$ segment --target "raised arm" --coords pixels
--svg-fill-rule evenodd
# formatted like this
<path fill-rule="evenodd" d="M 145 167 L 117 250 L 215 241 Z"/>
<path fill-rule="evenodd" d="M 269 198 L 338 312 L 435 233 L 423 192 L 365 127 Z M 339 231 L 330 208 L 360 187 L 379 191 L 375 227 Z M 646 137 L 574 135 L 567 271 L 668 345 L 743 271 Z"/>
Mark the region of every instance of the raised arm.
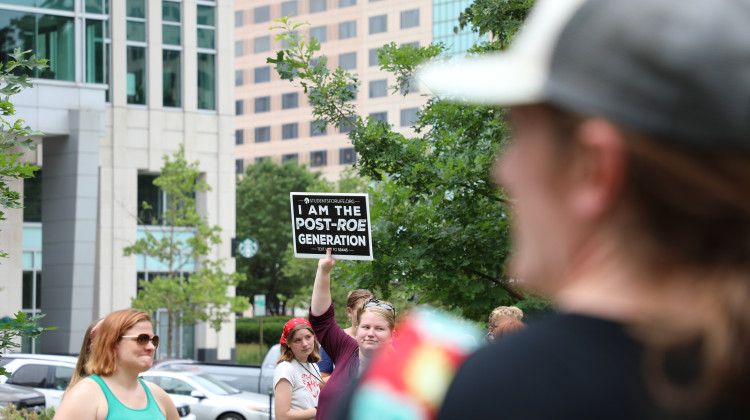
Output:
<path fill-rule="evenodd" d="M 311 313 L 316 316 L 322 315 L 330 306 L 332 302 L 330 288 L 330 273 L 332 269 L 338 261 L 332 257 L 332 248 L 327 249 L 326 257 L 320 259 L 318 265 L 317 271 L 314 283 L 313 292 L 311 302 Z"/>

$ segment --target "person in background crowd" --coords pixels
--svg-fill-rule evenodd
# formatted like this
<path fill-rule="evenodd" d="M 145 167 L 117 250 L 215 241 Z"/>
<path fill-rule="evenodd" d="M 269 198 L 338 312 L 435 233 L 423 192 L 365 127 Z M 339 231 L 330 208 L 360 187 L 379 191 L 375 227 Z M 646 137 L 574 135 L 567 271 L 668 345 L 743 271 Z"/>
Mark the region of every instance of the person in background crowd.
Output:
<path fill-rule="evenodd" d="M 509 274 L 553 298 L 560 312 L 471 355 L 458 371 L 442 405 L 439 419 L 479 418 L 540 419 L 750 418 L 750 225 L 750 0 L 538 0 L 509 50 L 484 57 L 431 65 L 420 72 L 420 80 L 437 94 L 509 107 L 508 116 L 514 139 L 501 154 L 493 175 L 512 199 L 514 248 Z"/>
<path fill-rule="evenodd" d="M 350 291 L 347 296 L 347 314 L 351 325 L 344 330 L 351 337 L 355 338 L 355 333 L 357 326 L 357 317 L 358 309 L 362 306 L 364 302 L 375 297 L 375 296 L 370 290 L 364 289 L 355 289 L 357 290 Z"/>
<path fill-rule="evenodd" d="M 66 389 L 66 393 L 76 385 L 80 380 L 88 375 L 85 369 L 85 366 L 90 357 L 92 349 L 92 343 L 102 323 L 103 318 L 94 321 L 87 329 L 85 333 L 77 361 L 75 370 Z"/>
<path fill-rule="evenodd" d="M 332 419 L 335 415 L 337 399 L 347 394 L 348 389 L 364 369 L 368 362 L 378 350 L 390 346 L 395 326 L 395 308 L 392 304 L 372 298 L 359 307 L 356 318 L 357 324 L 354 338 L 345 333 L 336 322 L 330 291 L 330 272 L 338 261 L 331 256 L 331 249 L 328 247 L 326 257 L 319 260 L 310 307 L 310 321 L 315 333 L 335 364 L 336 368 L 320 394 L 316 419 Z"/>
<path fill-rule="evenodd" d="M 303 420 L 314 419 L 316 415 L 318 400 L 324 381 L 316 364 L 320 359 L 320 347 L 316 339 L 312 328 L 308 320 L 304 318 L 294 318 L 285 323 L 280 340 L 280 357 L 274 373 L 275 417 L 278 420 Z"/>
<path fill-rule="evenodd" d="M 116 419 L 149 420 L 157 419 L 178 420 L 179 416 L 174 404 L 166 392 L 156 385 L 142 380 L 137 376 L 151 367 L 159 338 L 153 334 L 153 324 L 149 314 L 131 308 L 113 312 L 106 316 L 91 338 L 91 353 L 83 371 L 90 375 L 80 380 L 68 390 L 54 418 L 60 420 Z"/>
<path fill-rule="evenodd" d="M 351 325 L 343 330 L 354 339 L 357 322 L 357 312 L 364 302 L 375 297 L 373 293 L 366 289 L 357 289 L 348 293 L 347 298 L 347 314 Z M 328 378 L 332 373 L 335 367 L 333 362 L 322 347 L 321 350 L 321 360 L 318 364 L 324 379 Z"/>
<path fill-rule="evenodd" d="M 494 341 L 496 329 L 501 322 L 508 319 L 514 319 L 518 321 L 521 321 L 523 317 L 523 312 L 521 309 L 514 306 L 499 306 L 490 313 L 488 320 L 488 332 L 484 339 L 484 343 L 490 343 Z"/>
<path fill-rule="evenodd" d="M 522 330 L 525 328 L 525 324 L 521 321 L 515 318 L 511 317 L 502 317 L 497 326 L 493 329 L 493 342 L 505 338 Z"/>

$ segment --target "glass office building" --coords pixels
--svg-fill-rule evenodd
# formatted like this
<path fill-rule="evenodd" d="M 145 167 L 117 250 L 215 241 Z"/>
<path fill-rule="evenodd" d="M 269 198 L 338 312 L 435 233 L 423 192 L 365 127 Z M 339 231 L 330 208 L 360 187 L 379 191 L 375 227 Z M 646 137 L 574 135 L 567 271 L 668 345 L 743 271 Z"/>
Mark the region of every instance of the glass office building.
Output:
<path fill-rule="evenodd" d="M 42 325 L 58 327 L 44 333 L 37 343 L 24 342 L 24 351 L 52 353 L 76 353 L 89 322 L 112 311 L 129 307 L 138 290 L 138 279 L 146 280 L 164 270 L 159 262 L 140 256 L 125 257 L 122 248 L 134 243 L 147 229 L 160 234 L 159 228 L 139 214 L 144 196 L 158 212 L 160 196 L 151 183 L 162 167 L 162 157 L 184 146 L 187 160 L 200 162 L 199 167 L 212 190 L 196 197 L 198 208 L 211 224 L 221 226 L 224 245 L 211 250 L 210 259 L 226 259 L 225 272 L 235 270 L 229 244 L 234 234 L 234 94 L 232 80 L 233 10 L 230 3 L 207 0 L 0 0 L 0 59 L 6 62 L 14 48 L 33 51 L 38 57 L 49 59 L 49 68 L 32 72 L 35 87 L 12 97 L 20 118 L 45 134 L 34 139 L 37 148 L 24 157 L 42 168 L 34 179 L 10 181 L 12 189 L 24 192 L 26 208 L 6 212 L 7 220 L 0 222 L 0 248 L 11 256 L 0 264 L 0 318 L 21 311 L 46 314 Z M 218 332 L 201 323 L 176 333 L 177 353 L 161 357 L 187 357 L 211 361 L 234 360 L 234 320 Z M 157 312 L 157 333 L 166 337 L 165 319 Z M 197 267 L 194 262 L 183 267 L 186 275 Z M 188 227 L 180 235 L 192 235 Z"/>

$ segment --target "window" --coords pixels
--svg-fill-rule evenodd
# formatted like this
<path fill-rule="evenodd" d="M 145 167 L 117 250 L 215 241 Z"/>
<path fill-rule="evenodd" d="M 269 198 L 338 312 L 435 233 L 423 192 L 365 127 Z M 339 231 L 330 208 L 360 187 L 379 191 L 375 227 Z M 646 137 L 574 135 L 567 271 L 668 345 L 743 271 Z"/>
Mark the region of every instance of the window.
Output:
<path fill-rule="evenodd" d="M 146 97 L 145 93 L 146 85 L 146 47 L 127 46 L 127 103 L 132 104 L 146 104 Z"/>
<path fill-rule="evenodd" d="M 353 83 L 348 85 L 347 84 L 346 89 L 350 92 L 351 96 L 345 101 L 357 100 L 357 86 Z"/>
<path fill-rule="evenodd" d="M 181 4 L 177 2 L 167 1 L 162 1 L 162 43 L 169 45 L 181 45 Z"/>
<path fill-rule="evenodd" d="M 244 83 L 244 71 L 242 70 L 235 70 L 235 86 L 242 86 Z"/>
<path fill-rule="evenodd" d="M 318 42 L 322 43 L 327 41 L 327 26 L 323 26 L 312 27 L 310 30 L 310 37 L 318 40 Z"/>
<path fill-rule="evenodd" d="M 18 368 L 12 375 L 12 383 L 16 385 L 39 388 L 47 388 L 47 377 L 50 366 L 34 364 L 27 364 Z"/>
<path fill-rule="evenodd" d="M 256 67 L 254 70 L 254 83 L 261 83 L 270 81 L 270 66 L 264 66 L 262 67 Z"/>
<path fill-rule="evenodd" d="M 354 147 L 344 148 L 339 149 L 339 165 L 350 164 L 354 164 L 356 161 L 356 153 Z"/>
<path fill-rule="evenodd" d="M 181 107 L 181 58 L 181 51 L 177 50 L 170 50 L 164 49 L 162 52 L 162 66 L 163 90 L 163 107 Z"/>
<path fill-rule="evenodd" d="M 235 143 L 236 145 L 240 145 L 244 144 L 244 130 L 242 129 L 237 129 L 235 132 Z"/>
<path fill-rule="evenodd" d="M 406 94 L 419 92 L 419 82 L 415 80 L 414 76 L 410 76 L 406 82 L 401 86 L 400 91 L 401 95 L 406 95 Z"/>
<path fill-rule="evenodd" d="M 387 79 L 379 79 L 381 80 L 369 81 L 369 97 L 372 98 L 385 97 L 387 94 Z"/>
<path fill-rule="evenodd" d="M 403 29 L 419 26 L 419 9 L 413 9 L 411 10 L 402 11 L 400 15 L 400 28 Z"/>
<path fill-rule="evenodd" d="M 41 216 L 42 184 L 42 172 L 40 170 L 34 172 L 34 177 L 23 179 L 24 190 L 23 222 L 42 222 Z"/>
<path fill-rule="evenodd" d="M 254 17 L 253 23 L 259 23 L 266 22 L 270 20 L 270 5 L 255 7 L 253 15 Z"/>
<path fill-rule="evenodd" d="M 407 108 L 401 110 L 400 113 L 401 120 L 400 125 L 403 127 L 410 126 L 417 121 L 417 115 L 419 108 Z"/>
<path fill-rule="evenodd" d="M 215 6 L 199 5 L 197 7 L 197 48 L 214 49 L 215 47 Z"/>
<path fill-rule="evenodd" d="M 245 54 L 244 53 L 244 42 L 243 40 L 242 40 L 235 41 L 234 57 L 240 57 Z"/>
<path fill-rule="evenodd" d="M 292 35 L 290 39 L 282 39 L 281 41 L 282 45 L 282 49 L 286 49 L 290 48 L 292 43 L 292 39 L 296 39 L 298 35 L 298 31 L 292 31 L 287 33 L 288 35 Z"/>
<path fill-rule="evenodd" d="M 282 140 L 287 140 L 294 139 L 298 138 L 298 123 L 290 123 L 282 125 Z"/>
<path fill-rule="evenodd" d="M 353 21 L 348 21 L 339 23 L 339 39 L 345 39 L 352 38 L 356 37 L 356 20 L 351 20 Z"/>
<path fill-rule="evenodd" d="M 215 109 L 215 85 L 216 81 L 215 62 L 215 54 L 207 53 L 197 53 L 198 61 L 198 109 L 213 110 Z"/>
<path fill-rule="evenodd" d="M 235 103 L 235 114 L 238 115 L 243 115 L 244 113 L 244 101 L 242 100 L 236 100 Z"/>
<path fill-rule="evenodd" d="M 309 5 L 309 11 L 310 13 L 314 13 L 321 12 L 327 10 L 327 0 L 310 0 Z"/>
<path fill-rule="evenodd" d="M 387 15 L 385 14 L 383 15 L 373 16 L 369 18 L 369 34 L 373 34 L 382 33 L 387 31 Z"/>
<path fill-rule="evenodd" d="M 268 156 L 258 156 L 260 157 L 255 157 L 254 160 L 255 164 L 257 164 L 261 163 L 265 160 L 271 158 Z"/>
<path fill-rule="evenodd" d="M 215 39 L 216 33 L 215 6 L 209 5 L 198 4 L 196 16 L 197 40 L 197 47 L 198 51 L 197 56 L 197 80 L 198 84 L 197 95 L 197 105 L 198 109 L 207 110 L 216 110 L 216 54 Z M 244 55 L 244 42 L 240 41 L 242 45 L 238 47 L 235 43 L 235 54 L 240 53 L 240 55 Z"/>
<path fill-rule="evenodd" d="M 346 119 L 341 121 L 339 128 L 339 132 L 343 134 L 348 133 L 352 131 L 354 127 L 354 117 L 350 117 Z"/>
<path fill-rule="evenodd" d="M 254 38 L 254 53 L 259 53 L 266 52 L 270 51 L 270 36 L 262 36 Z"/>
<path fill-rule="evenodd" d="M 270 128 L 269 126 L 266 126 L 262 127 L 256 127 L 255 130 L 255 140 L 254 138 L 255 143 L 268 142 L 270 141 Z"/>
<path fill-rule="evenodd" d="M 164 107 L 181 107 L 181 93 L 182 54 L 181 33 L 182 28 L 181 21 L 181 3 L 172 1 L 162 1 L 162 42 L 163 46 L 162 53 L 162 103 Z"/>
<path fill-rule="evenodd" d="M 310 135 L 311 137 L 322 136 L 327 134 L 327 127 L 324 121 L 317 121 L 313 120 L 310 124 Z"/>
<path fill-rule="evenodd" d="M 369 114 L 369 117 L 376 122 L 382 122 L 386 123 L 388 122 L 387 113 L 385 110 L 384 112 L 380 112 L 372 113 Z"/>
<path fill-rule="evenodd" d="M 410 46 L 414 48 L 419 48 L 420 46 L 420 45 L 419 41 L 415 41 L 411 42 L 402 43 L 401 46 L 401 47 L 406 46 Z"/>
<path fill-rule="evenodd" d="M 244 25 L 244 11 L 242 10 L 238 10 L 240 11 L 235 11 L 235 27 L 240 27 Z"/>
<path fill-rule="evenodd" d="M 51 384 L 51 388 L 62 391 L 66 389 L 70 381 L 71 376 L 75 370 L 73 368 L 64 366 L 55 366 L 51 368 L 53 368 L 54 372 L 53 383 Z"/>
<path fill-rule="evenodd" d="M 345 53 L 339 54 L 339 66 L 344 70 L 351 70 L 356 68 L 356 60 L 357 52 L 351 52 L 349 53 Z"/>
<path fill-rule="evenodd" d="M 282 109 L 288 109 L 297 108 L 298 106 L 298 95 L 297 91 L 292 93 L 282 94 Z"/>
<path fill-rule="evenodd" d="M 256 97 L 254 100 L 254 113 L 261 113 L 270 111 L 270 103 L 271 99 L 270 96 L 265 96 L 263 97 Z"/>
<path fill-rule="evenodd" d="M 327 151 L 312 151 L 310 154 L 310 167 L 319 167 L 327 165 Z"/>
<path fill-rule="evenodd" d="M 236 159 L 235 162 L 235 166 L 236 174 L 243 174 L 244 172 L 244 159 Z"/>
<path fill-rule="evenodd" d="M 127 41 L 146 42 L 146 15 L 145 0 L 127 0 L 126 5 L 126 37 Z"/>
<path fill-rule="evenodd" d="M 356 5 L 356 0 L 339 0 L 339 6 L 340 8 L 352 6 Z"/>
<path fill-rule="evenodd" d="M 296 16 L 298 13 L 298 5 L 297 0 L 292 0 L 290 1 L 282 2 L 281 7 L 281 15 L 284 16 Z"/>
<path fill-rule="evenodd" d="M 293 160 L 297 161 L 298 159 L 298 155 L 297 153 L 294 153 L 290 154 L 283 154 L 282 157 L 281 161 L 282 163 L 283 164 L 289 161 Z"/>
<path fill-rule="evenodd" d="M 159 175 L 138 173 L 137 208 L 137 216 L 139 224 L 148 225 L 158 224 L 161 217 L 165 209 L 166 201 L 166 194 L 158 187 L 152 183 Z M 149 204 L 150 208 L 143 207 L 144 202 Z"/>
<path fill-rule="evenodd" d="M 378 48 L 373 48 L 368 51 L 368 66 L 377 66 L 379 65 L 378 56 Z"/>

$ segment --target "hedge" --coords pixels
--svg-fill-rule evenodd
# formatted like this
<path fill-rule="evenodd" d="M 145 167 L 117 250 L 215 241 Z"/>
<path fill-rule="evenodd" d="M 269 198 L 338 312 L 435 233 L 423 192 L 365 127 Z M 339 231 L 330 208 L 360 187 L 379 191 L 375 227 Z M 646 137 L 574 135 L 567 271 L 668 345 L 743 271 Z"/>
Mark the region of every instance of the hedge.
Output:
<path fill-rule="evenodd" d="M 236 343 L 260 343 L 259 331 L 260 317 L 253 318 L 236 318 Z M 263 317 L 263 343 L 269 346 L 278 343 L 283 329 L 284 324 L 292 317 L 286 316 L 271 316 L 267 317 Z"/>

